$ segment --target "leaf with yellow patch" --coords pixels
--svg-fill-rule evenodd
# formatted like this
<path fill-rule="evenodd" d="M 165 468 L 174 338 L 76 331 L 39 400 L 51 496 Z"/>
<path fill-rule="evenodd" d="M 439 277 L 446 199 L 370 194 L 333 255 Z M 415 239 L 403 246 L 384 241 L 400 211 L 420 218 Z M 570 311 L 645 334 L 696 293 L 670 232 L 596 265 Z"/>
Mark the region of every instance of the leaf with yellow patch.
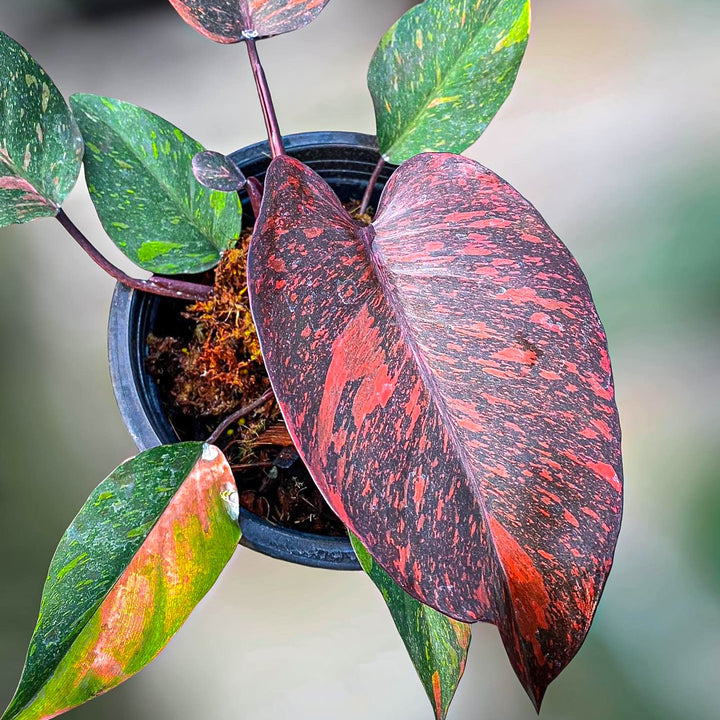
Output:
<path fill-rule="evenodd" d="M 368 85 L 374 101 L 380 150 L 389 161 L 399 164 L 419 153 L 433 151 L 461 153 L 478 139 L 504 102 L 513 86 L 527 45 L 530 26 L 530 0 L 427 0 L 410 9 L 383 37 L 372 59 L 368 74 Z"/>
<path fill-rule="evenodd" d="M 143 668 L 160 652 L 211 587 L 231 557 L 240 538 L 237 491 L 230 467 L 221 452 L 213 446 L 192 442 L 151 449 L 122 464 L 98 486 L 65 533 L 52 560 L 42 598 L 39 619 L 32 638 L 19 688 L 1 720 L 39 720 L 56 716 L 112 688 Z"/>

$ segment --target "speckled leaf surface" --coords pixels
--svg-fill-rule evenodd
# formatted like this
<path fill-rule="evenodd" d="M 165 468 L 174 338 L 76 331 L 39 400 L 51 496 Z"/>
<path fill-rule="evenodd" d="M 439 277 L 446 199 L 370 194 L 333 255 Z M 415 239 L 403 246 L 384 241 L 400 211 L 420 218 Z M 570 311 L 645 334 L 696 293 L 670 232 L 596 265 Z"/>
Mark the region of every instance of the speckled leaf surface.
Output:
<path fill-rule="evenodd" d="M 98 486 L 65 533 L 54 555 L 43 593 L 38 623 L 31 641 L 21 683 L 2 720 L 51 718 L 112 688 L 140 670 L 158 654 L 210 588 L 234 552 L 240 536 L 236 487 L 228 463 L 217 448 L 199 443 L 183 443 L 149 450 L 122 464 Z"/>
<path fill-rule="evenodd" d="M 566 666 L 584 640 L 610 568 L 620 523 L 622 498 L 620 432 L 605 336 L 580 267 L 535 209 L 506 182 L 475 162 L 456 155 L 430 153 L 416 156 L 396 170 L 386 187 L 373 225 L 361 229 L 349 216 L 325 182 L 298 161 L 285 157 L 274 159 L 267 174 L 263 208 L 250 246 L 248 274 L 251 304 L 269 376 L 294 442 L 330 505 L 391 577 L 415 598 L 461 621 L 487 620 L 498 626 L 513 667 L 537 706 L 549 682 Z"/>
<path fill-rule="evenodd" d="M 329 0 L 170 0 L 171 4 L 185 21 L 203 35 L 219 43 L 236 43 L 247 38 L 260 38 L 273 36 L 297 30 L 309 23 L 317 17 Z"/>
<path fill-rule="evenodd" d="M 83 144 L 79 129 L 64 99 L 50 78 L 22 46 L 0 31 L 0 228 L 15 223 L 25 223 L 41 217 L 55 216 L 64 200 L 76 183 L 82 162 Z"/>
<path fill-rule="evenodd" d="M 471 637 L 470 625 L 452 619 L 417 601 L 400 588 L 376 562 L 356 537 L 351 534 L 350 539 L 362 568 L 369 576 L 380 591 L 433 707 L 437 719 L 442 720 L 446 717 L 449 707 L 465 668 Z"/>
<path fill-rule="evenodd" d="M 104 229 L 122 252 L 140 267 L 152 272 L 166 274 L 199 273 L 216 265 L 222 252 L 238 237 L 241 227 L 241 205 L 237 195 L 209 190 L 201 185 L 193 176 L 192 159 L 205 148 L 170 123 L 150 112 L 133 104 L 94 95 L 72 95 L 71 104 L 85 139 L 85 175 L 92 199 Z"/>
<path fill-rule="evenodd" d="M 243 188 L 246 183 L 246 178 L 238 166 L 232 159 L 218 152 L 212 151 L 206 151 L 196 155 L 193 159 L 192 163 L 194 176 L 204 187 L 223 192 L 235 192 Z"/>
<path fill-rule="evenodd" d="M 513 86 L 527 43 L 530 24 L 530 0 L 427 0 L 412 8 L 390 29 L 380 43 L 372 59 L 368 74 L 368 85 L 374 102 L 379 145 L 383 156 L 398 165 L 416 154 L 428 151 L 462 152 L 478 139 L 504 102 Z"/>

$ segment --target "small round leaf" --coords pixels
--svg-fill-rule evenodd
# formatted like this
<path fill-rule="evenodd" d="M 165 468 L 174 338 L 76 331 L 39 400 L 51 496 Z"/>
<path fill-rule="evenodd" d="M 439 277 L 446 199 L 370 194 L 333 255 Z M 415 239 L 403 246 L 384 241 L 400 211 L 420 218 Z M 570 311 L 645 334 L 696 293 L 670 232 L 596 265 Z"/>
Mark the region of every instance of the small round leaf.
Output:
<path fill-rule="evenodd" d="M 225 192 L 235 192 L 243 188 L 247 181 L 243 173 L 231 158 L 214 151 L 206 151 L 196 155 L 193 159 L 193 172 L 197 180 L 204 186 L 210 189 Z"/>

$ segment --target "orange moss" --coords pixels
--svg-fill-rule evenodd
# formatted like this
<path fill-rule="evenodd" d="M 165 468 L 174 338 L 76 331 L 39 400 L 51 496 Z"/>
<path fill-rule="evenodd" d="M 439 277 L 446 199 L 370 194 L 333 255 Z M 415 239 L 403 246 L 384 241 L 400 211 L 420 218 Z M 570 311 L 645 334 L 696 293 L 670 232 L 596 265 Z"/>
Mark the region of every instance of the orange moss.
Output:
<path fill-rule="evenodd" d="M 235 248 L 226 251 L 214 272 L 214 293 L 210 299 L 190 306 L 183 315 L 191 321 L 192 330 L 182 331 L 179 337 L 148 337 L 147 369 L 157 383 L 170 420 L 182 438 L 205 439 L 224 418 L 262 396 L 270 388 L 249 306 L 246 276 L 247 253 L 251 231 L 245 230 Z M 325 502 L 304 465 L 295 461 L 293 442 L 282 419 L 277 402 L 269 401 L 228 429 L 217 443 L 227 456 L 237 481 L 241 506 L 270 521 L 300 530 L 333 536 L 344 536 L 345 528 Z M 350 202 L 345 207 L 354 219 L 366 224 L 372 221 L 372 214 L 359 215 L 360 202 Z"/>
<path fill-rule="evenodd" d="M 185 414 L 194 416 L 217 417 L 229 414 L 245 403 L 261 395 L 270 388 L 249 306 L 246 281 L 246 267 L 249 232 L 245 232 L 235 247 L 224 254 L 215 272 L 214 294 L 210 299 L 190 306 L 184 315 L 195 324 L 193 337 L 186 347 L 174 338 L 149 338 L 151 362 L 166 365 L 171 362 L 177 369 L 171 395 L 176 407 Z"/>

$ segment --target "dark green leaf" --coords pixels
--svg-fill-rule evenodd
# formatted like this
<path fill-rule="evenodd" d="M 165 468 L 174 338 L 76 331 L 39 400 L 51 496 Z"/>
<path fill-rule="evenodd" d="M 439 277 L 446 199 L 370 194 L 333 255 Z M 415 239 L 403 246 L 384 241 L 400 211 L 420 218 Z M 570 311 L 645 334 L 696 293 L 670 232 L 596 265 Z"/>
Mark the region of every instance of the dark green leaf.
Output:
<path fill-rule="evenodd" d="M 193 171 L 197 180 L 205 187 L 223 192 L 235 192 L 243 188 L 246 183 L 246 178 L 240 169 L 231 158 L 214 151 L 207 151 L 198 154 L 193 159 Z"/>
<path fill-rule="evenodd" d="M 42 599 L 39 618 L 30 646 L 20 685 L 2 720 L 36 720 L 50 718 L 105 692 L 140 670 L 158 654 L 211 587 L 233 553 L 239 539 L 237 492 L 230 466 L 218 448 L 200 443 L 185 443 L 151 449 L 122 464 L 98 486 L 65 533 L 52 560 Z"/>
<path fill-rule="evenodd" d="M 480 136 L 506 99 L 514 83 L 526 47 L 530 25 L 530 0 L 426 0 L 410 10 L 388 31 L 375 52 L 368 72 L 368 85 L 374 101 L 380 149 L 387 160 L 398 165 L 416 154 L 428 151 L 462 152 Z"/>
<path fill-rule="evenodd" d="M 360 564 L 381 592 L 403 641 L 439 720 L 444 719 L 464 671 L 471 637 L 470 625 L 452 619 L 417 601 L 400 588 L 376 562 L 358 539 L 350 532 L 350 538 Z"/>
<path fill-rule="evenodd" d="M 90 193 L 103 226 L 120 250 L 139 266 L 151 272 L 169 274 L 201 272 L 216 265 L 220 255 L 241 232 L 241 206 L 238 196 L 207 190 L 193 177 L 192 158 L 204 149 L 200 144 L 157 115 L 132 104 L 93 95 L 73 95 L 70 100 L 86 142 L 85 173 Z"/>
<path fill-rule="evenodd" d="M 4 33 L 0 32 L 0 227 L 56 215 L 60 206 L 74 186 L 80 171 L 83 149 L 80 132 L 65 101 L 50 78 L 25 49 Z"/>

